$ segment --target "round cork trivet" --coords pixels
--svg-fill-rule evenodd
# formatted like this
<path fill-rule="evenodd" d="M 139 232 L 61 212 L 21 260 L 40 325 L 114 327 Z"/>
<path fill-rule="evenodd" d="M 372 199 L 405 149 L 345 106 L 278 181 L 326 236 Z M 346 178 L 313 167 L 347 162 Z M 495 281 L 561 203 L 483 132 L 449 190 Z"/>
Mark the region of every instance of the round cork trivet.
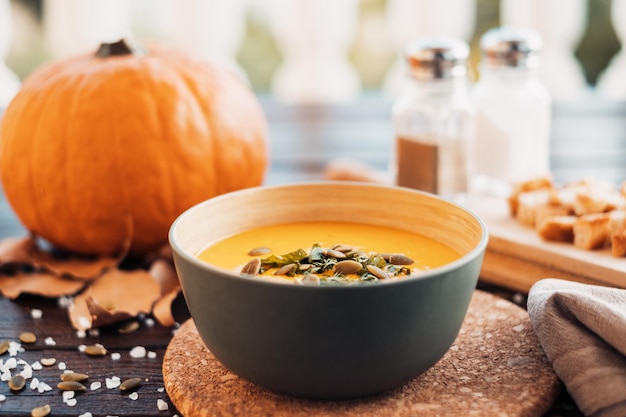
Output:
<path fill-rule="evenodd" d="M 545 355 L 533 331 L 526 311 L 510 302 L 493 295 L 477 290 L 474 295 L 461 330 L 452 347 L 434 367 L 397 390 L 369 397 L 339 401 L 317 401 L 290 397 L 273 393 L 237 377 L 222 366 L 203 344 L 192 319 L 185 322 L 173 337 L 164 357 L 163 372 L 165 387 L 172 402 L 185 417 L 208 416 L 258 416 L 293 417 L 326 416 L 365 417 L 454 416 L 467 415 L 521 417 L 541 416 L 547 411 L 561 390 L 561 385 Z"/>

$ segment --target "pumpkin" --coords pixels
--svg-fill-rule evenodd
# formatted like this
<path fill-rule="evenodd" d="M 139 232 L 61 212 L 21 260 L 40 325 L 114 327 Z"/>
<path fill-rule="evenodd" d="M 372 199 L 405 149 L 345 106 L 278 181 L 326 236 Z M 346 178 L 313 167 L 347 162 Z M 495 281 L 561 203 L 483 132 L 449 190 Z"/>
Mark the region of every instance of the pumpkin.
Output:
<path fill-rule="evenodd" d="M 261 184 L 269 164 L 268 130 L 265 115 L 255 95 L 237 76 L 225 69 L 157 44 L 146 46 L 143 54 L 134 54 L 125 42 L 102 45 L 96 54 L 83 54 L 43 65 L 29 76 L 8 106 L 0 122 L 0 177 L 7 200 L 17 216 L 26 228 L 57 247 L 77 253 L 100 255 L 120 254 L 130 242 L 130 254 L 144 254 L 166 243 L 169 226 L 181 212 L 198 202 L 226 192 Z"/>

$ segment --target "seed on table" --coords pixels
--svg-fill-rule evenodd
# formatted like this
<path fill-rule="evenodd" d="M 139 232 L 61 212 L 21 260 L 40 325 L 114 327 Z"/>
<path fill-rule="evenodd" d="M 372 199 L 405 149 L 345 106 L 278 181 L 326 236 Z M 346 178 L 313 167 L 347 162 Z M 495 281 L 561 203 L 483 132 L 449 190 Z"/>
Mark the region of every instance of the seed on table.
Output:
<path fill-rule="evenodd" d="M 121 325 L 118 329 L 118 333 L 123 334 L 129 334 L 139 329 L 140 325 L 138 321 L 134 320 L 133 320 Z"/>
<path fill-rule="evenodd" d="M 11 391 L 18 391 L 22 390 L 25 386 L 26 382 L 26 379 L 21 375 L 15 375 L 9 380 L 8 385 Z"/>
<path fill-rule="evenodd" d="M 84 391 L 86 388 L 83 384 L 77 381 L 64 381 L 57 384 L 57 388 L 64 391 Z"/>
<path fill-rule="evenodd" d="M 53 366 L 56 362 L 56 358 L 42 358 L 41 360 L 40 358 L 40 363 L 45 366 Z"/>
<path fill-rule="evenodd" d="M 99 344 L 95 344 L 93 345 L 89 345 L 85 347 L 85 353 L 90 356 L 103 356 L 107 354 L 107 349 L 103 346 Z"/>
<path fill-rule="evenodd" d="M 31 332 L 23 332 L 19 335 L 19 339 L 22 343 L 31 344 L 32 344 L 36 342 L 37 338 L 35 334 Z"/>
<path fill-rule="evenodd" d="M 47 416 L 51 413 L 51 409 L 50 405 L 46 404 L 46 405 L 34 408 L 31 412 L 31 417 L 43 417 Z"/>
<path fill-rule="evenodd" d="M 259 256 L 267 254 L 271 252 L 270 248 L 264 247 L 258 247 L 250 250 L 248 253 L 249 256 Z"/>
<path fill-rule="evenodd" d="M 142 381 L 142 379 L 137 377 L 133 377 L 125 380 L 120 384 L 120 390 L 125 391 L 130 391 L 136 389 L 141 385 Z"/>
<path fill-rule="evenodd" d="M 241 274 L 248 275 L 256 275 L 260 272 L 261 264 L 261 260 L 258 258 L 254 258 L 244 265 L 241 270 Z"/>
<path fill-rule="evenodd" d="M 60 377 L 62 381 L 76 381 L 78 382 L 83 381 L 89 378 L 89 375 L 81 373 L 73 372 L 68 372 L 67 373 L 63 373 Z"/>
<path fill-rule="evenodd" d="M 10 346 L 10 344 L 9 340 L 2 340 L 4 341 L 0 342 L 0 355 L 1 355 L 7 352 Z"/>

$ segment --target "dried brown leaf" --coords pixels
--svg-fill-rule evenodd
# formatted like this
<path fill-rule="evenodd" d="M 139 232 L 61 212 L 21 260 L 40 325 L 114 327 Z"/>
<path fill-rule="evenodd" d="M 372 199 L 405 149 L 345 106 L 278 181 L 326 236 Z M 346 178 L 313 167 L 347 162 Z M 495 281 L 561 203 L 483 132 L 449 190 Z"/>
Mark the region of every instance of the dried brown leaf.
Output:
<path fill-rule="evenodd" d="M 73 257 L 65 259 L 56 258 L 49 253 L 38 249 L 33 255 L 31 262 L 37 268 L 43 269 L 59 276 L 63 276 L 85 281 L 90 281 L 95 279 L 108 270 L 117 267 L 119 263 L 119 259 L 112 257 L 84 258 L 80 257 Z"/>
<path fill-rule="evenodd" d="M 0 267 L 5 264 L 30 264 L 32 259 L 32 252 L 36 250 L 36 239 L 32 236 L 26 236 L 24 237 L 11 237 L 0 240 Z"/>
<path fill-rule="evenodd" d="M 149 272 L 160 286 L 161 290 L 161 295 L 163 296 L 178 288 L 179 286 L 179 280 L 174 266 L 173 261 L 167 261 L 162 259 L 158 259 L 152 263 Z"/>
<path fill-rule="evenodd" d="M 149 313 L 155 301 L 159 299 L 161 291 L 159 284 L 154 280 L 149 272 L 145 270 L 124 271 L 117 269 L 113 269 L 106 272 L 91 284 L 88 289 L 76 297 L 73 304 L 69 310 L 70 321 L 76 329 L 85 330 L 121 321 L 136 316 L 140 313 Z"/>
<path fill-rule="evenodd" d="M 45 272 L 38 272 L 28 273 L 18 272 L 13 275 L 0 275 L 0 292 L 4 296 L 10 299 L 15 299 L 21 294 L 34 294 L 54 298 L 67 295 L 72 295 L 78 292 L 85 286 L 85 282 L 61 277 Z"/>
<path fill-rule="evenodd" d="M 167 327 L 175 325 L 175 320 L 173 316 L 171 307 L 173 302 L 179 293 L 180 291 L 180 287 L 176 287 L 171 291 L 166 294 L 157 301 L 154 306 L 152 311 L 153 315 L 160 324 Z"/>

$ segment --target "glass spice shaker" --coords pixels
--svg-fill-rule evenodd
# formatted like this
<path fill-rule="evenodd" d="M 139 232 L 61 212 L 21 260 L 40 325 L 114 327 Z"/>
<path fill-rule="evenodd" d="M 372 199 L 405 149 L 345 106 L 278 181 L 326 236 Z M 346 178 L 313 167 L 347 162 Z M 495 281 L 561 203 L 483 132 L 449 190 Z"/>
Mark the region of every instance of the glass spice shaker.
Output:
<path fill-rule="evenodd" d="M 485 194 L 504 198 L 509 195 L 515 182 L 549 174 L 549 141 L 551 125 L 551 96 L 537 77 L 536 70 L 539 65 L 539 53 L 543 42 L 537 33 L 529 29 L 501 27 L 489 30 L 481 38 L 480 44 L 482 59 L 480 67 L 480 79 L 473 87 L 470 95 L 476 110 L 475 129 L 470 154 L 470 191 L 475 194 Z"/>
<path fill-rule="evenodd" d="M 408 75 L 403 90 L 394 103 L 392 113 L 393 129 L 396 136 L 394 158 L 392 165 L 397 185 L 421 190 L 447 197 L 452 197 L 467 190 L 467 155 L 473 112 L 468 96 L 468 82 L 466 61 L 469 53 L 469 47 L 464 41 L 453 38 L 422 38 L 410 43 L 406 49 L 405 54 Z"/>

